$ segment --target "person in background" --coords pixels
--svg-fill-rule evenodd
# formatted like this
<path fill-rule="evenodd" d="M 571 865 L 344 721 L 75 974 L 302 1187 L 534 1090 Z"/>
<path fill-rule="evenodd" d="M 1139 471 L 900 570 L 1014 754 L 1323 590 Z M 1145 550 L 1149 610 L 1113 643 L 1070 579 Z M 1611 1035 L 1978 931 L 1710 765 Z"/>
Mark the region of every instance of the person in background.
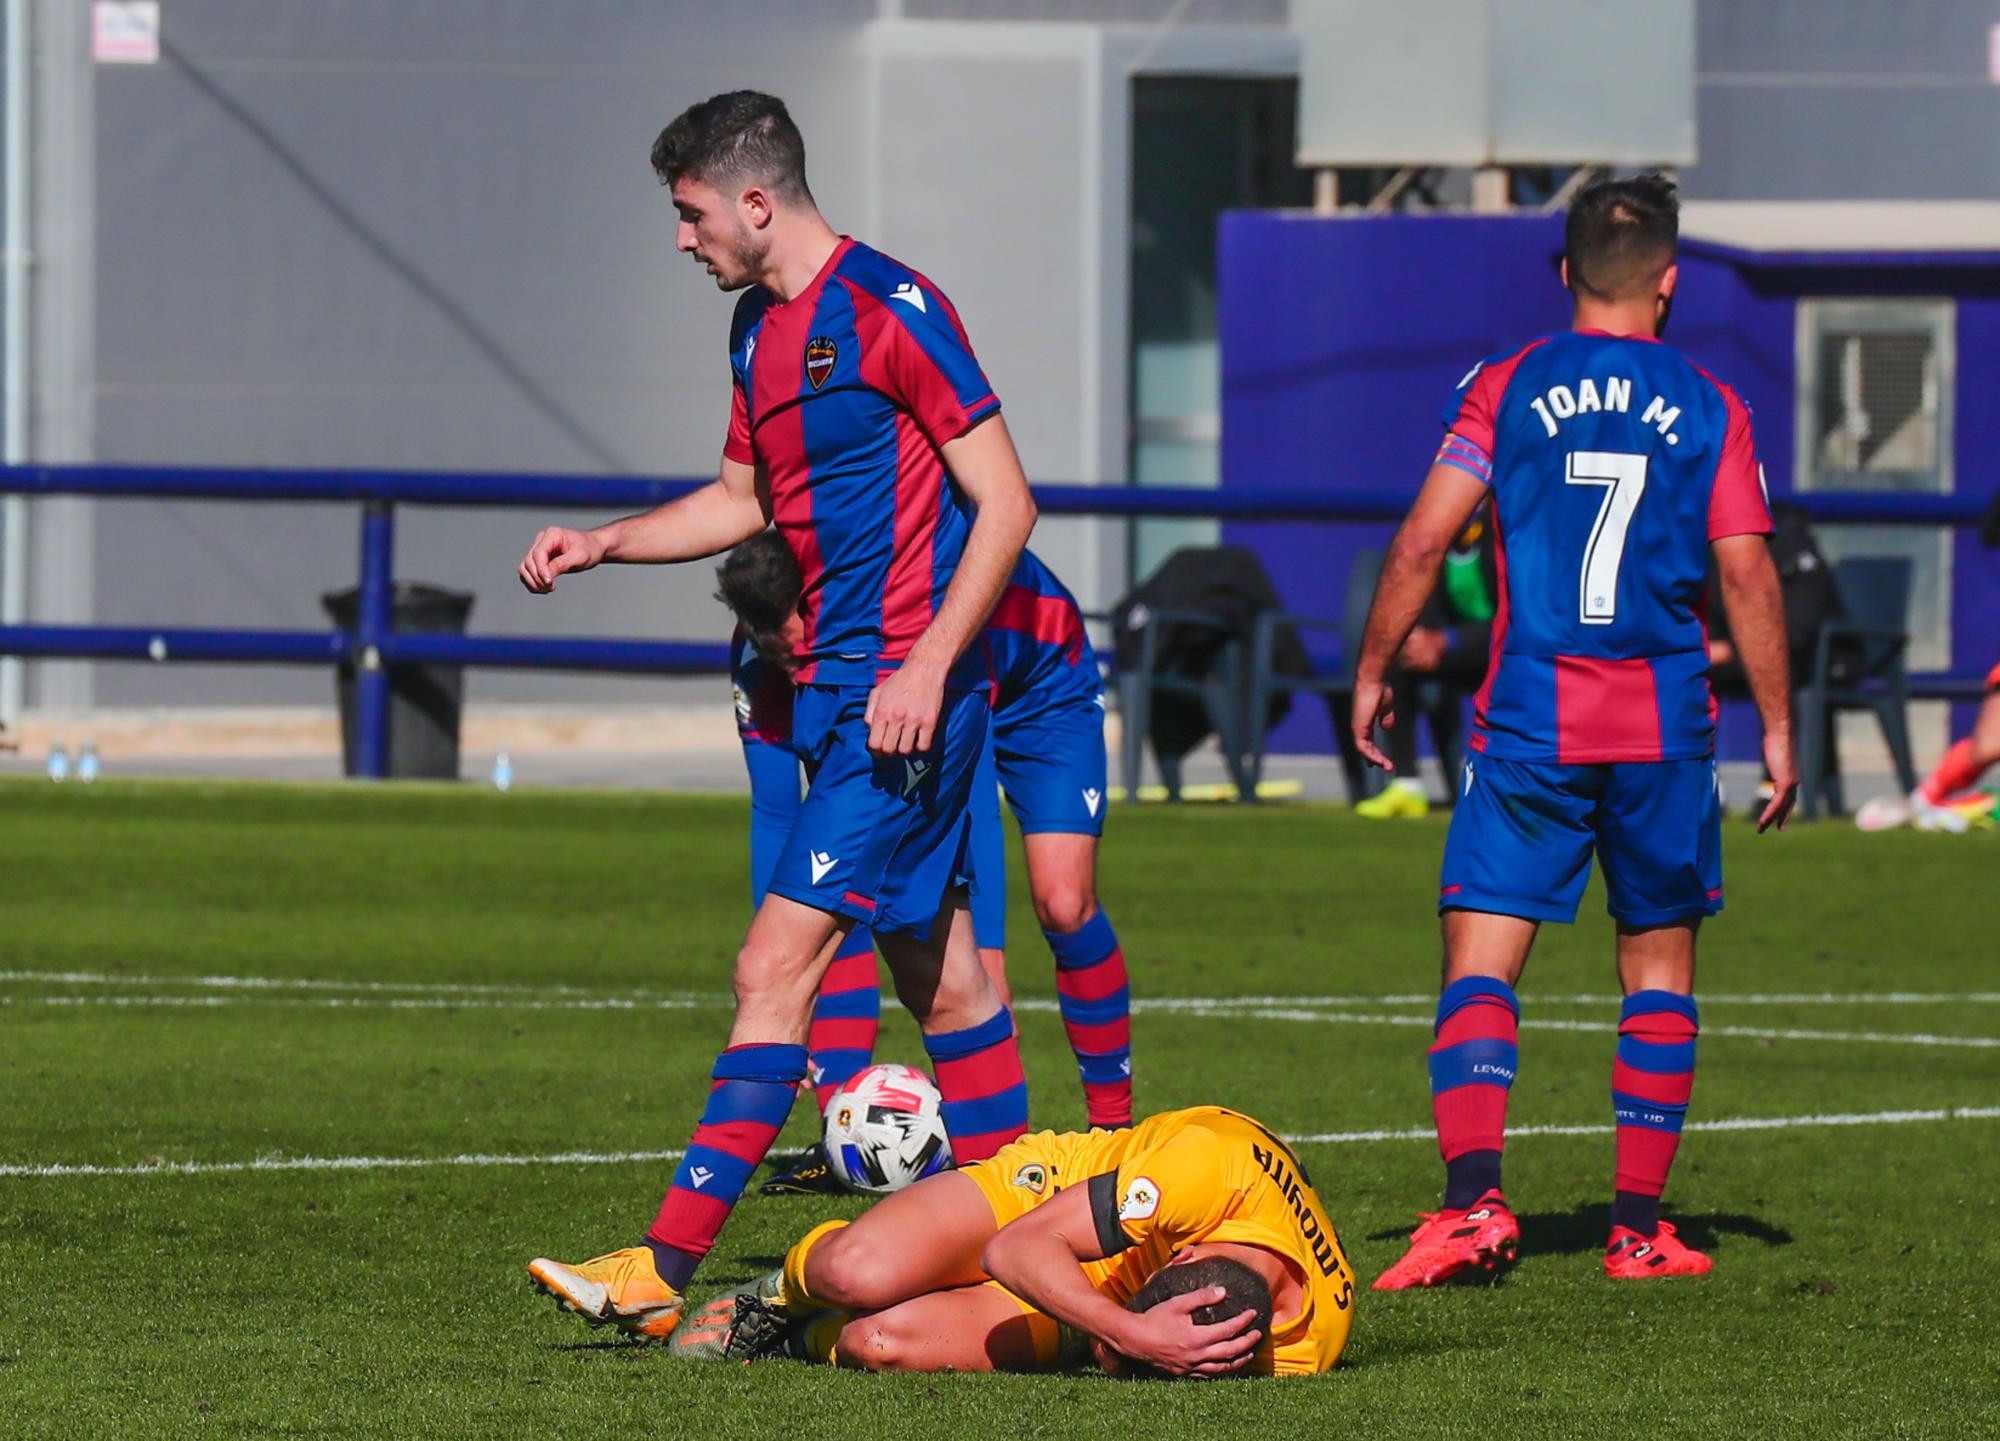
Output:
<path fill-rule="evenodd" d="M 1450 772 L 1449 754 L 1457 750 L 1462 699 L 1477 691 L 1486 673 L 1499 589 L 1488 506 L 1482 505 L 1465 525 L 1446 554 L 1439 584 L 1397 657 L 1388 681 L 1398 694 L 1411 697 L 1410 722 L 1385 732 L 1386 749 L 1393 765 L 1393 777 L 1381 792 L 1354 805 L 1356 815 L 1369 819 L 1420 818 L 1428 814 L 1431 802 L 1420 778 L 1415 714 L 1427 716 L 1441 766 Z"/>

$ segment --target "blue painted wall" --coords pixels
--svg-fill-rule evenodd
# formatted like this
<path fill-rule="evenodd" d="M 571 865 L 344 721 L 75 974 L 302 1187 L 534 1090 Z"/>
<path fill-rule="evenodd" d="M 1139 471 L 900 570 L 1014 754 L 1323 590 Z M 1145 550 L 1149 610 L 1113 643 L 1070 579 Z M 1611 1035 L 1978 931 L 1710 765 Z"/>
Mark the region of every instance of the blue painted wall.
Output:
<path fill-rule="evenodd" d="M 1239 211 L 1221 221 L 1220 280 L 1222 487 L 1266 486 L 1326 492 L 1402 489 L 1414 496 L 1439 441 L 1441 410 L 1473 363 L 1568 323 L 1568 297 L 1557 280 L 1561 218 L 1394 215 L 1335 219 Z M 1980 397 L 2000 391 L 2000 264 L 1936 265 L 1886 255 L 1830 264 L 1825 257 L 1759 257 L 1690 241 L 1683 249 L 1681 278 L 1669 338 L 1738 390 L 1753 412 L 1758 444 L 1775 495 L 1790 491 L 1794 456 L 1794 308 L 1800 296 L 1901 294 L 1958 296 L 1957 484 L 1961 492 L 1990 493 L 1995 484 Z M 1224 538 L 1259 550 L 1288 607 L 1311 615 L 1339 616 L 1355 552 L 1387 543 L 1390 527 L 1231 523 Z M 2000 560 L 1965 533 L 1957 542 L 1953 581 L 1954 668 L 1984 666 L 2000 653 Z M 1302 702 L 1273 739 L 1280 751 L 1325 751 L 1332 739 L 1326 710 Z M 1731 706 L 1722 726 L 1725 755 L 1755 756 L 1755 716 Z"/>

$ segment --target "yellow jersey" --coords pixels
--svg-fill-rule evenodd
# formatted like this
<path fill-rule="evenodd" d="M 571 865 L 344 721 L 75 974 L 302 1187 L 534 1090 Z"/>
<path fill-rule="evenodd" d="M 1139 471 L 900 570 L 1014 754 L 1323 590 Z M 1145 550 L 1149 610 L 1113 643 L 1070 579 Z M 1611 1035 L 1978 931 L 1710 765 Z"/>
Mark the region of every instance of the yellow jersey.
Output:
<path fill-rule="evenodd" d="M 1097 1290 L 1124 1305 L 1180 1250 L 1203 1242 L 1257 1245 L 1288 1259 L 1304 1279 L 1304 1303 L 1296 1315 L 1279 1314 L 1259 1351 L 1258 1368 L 1278 1374 L 1315 1374 L 1332 1368 L 1348 1337 L 1356 1288 L 1354 1274 L 1328 1216 L 1296 1156 L 1284 1141 L 1249 1116 L 1218 1107 L 1199 1107 L 1157 1114 L 1126 1130 L 1031 1134 L 965 1171 L 982 1187 L 1002 1226 L 1072 1185 L 1087 1185 L 1103 1259 L 1082 1264 Z"/>

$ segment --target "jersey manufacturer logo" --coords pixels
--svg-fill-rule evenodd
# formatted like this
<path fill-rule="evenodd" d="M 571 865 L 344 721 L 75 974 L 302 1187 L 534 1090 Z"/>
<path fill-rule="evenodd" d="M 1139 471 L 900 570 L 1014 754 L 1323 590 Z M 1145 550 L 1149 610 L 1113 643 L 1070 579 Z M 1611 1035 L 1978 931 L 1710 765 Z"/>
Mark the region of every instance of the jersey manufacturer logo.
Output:
<path fill-rule="evenodd" d="M 1097 815 L 1102 798 L 1101 792 L 1094 788 L 1086 788 L 1081 792 L 1089 813 L 1094 819 Z"/>
<path fill-rule="evenodd" d="M 746 339 L 743 352 L 743 364 L 747 368 L 753 360 L 759 337 L 757 333 L 753 332 Z"/>
<path fill-rule="evenodd" d="M 1118 1211 L 1118 1217 L 1121 1223 L 1149 1219 L 1156 1213 L 1160 1199 L 1160 1191 L 1155 1182 L 1143 1175 L 1133 1179 L 1125 1189 Z"/>
<path fill-rule="evenodd" d="M 927 305 L 922 291 L 912 281 L 899 284 L 891 293 L 889 299 L 902 301 L 912 306 L 921 313 L 927 313 Z"/>
<path fill-rule="evenodd" d="M 1455 389 L 1464 390 L 1482 370 L 1485 362 L 1481 361 L 1473 366 L 1462 378 Z"/>
<path fill-rule="evenodd" d="M 820 884 L 827 873 L 838 863 L 838 859 L 825 852 L 812 852 L 809 857 L 813 884 Z"/>
<path fill-rule="evenodd" d="M 739 726 L 746 726 L 750 724 L 753 710 L 751 698 L 741 685 L 732 685 L 734 706 Z"/>
<path fill-rule="evenodd" d="M 695 1188 L 699 1189 L 705 1186 L 714 1177 L 714 1173 L 711 1169 L 701 1166 L 696 1166 L 690 1172 L 690 1178 Z"/>
<path fill-rule="evenodd" d="M 905 780 L 902 793 L 907 798 L 922 781 L 930 769 L 930 763 L 924 760 L 912 758 L 904 761 Z"/>
<path fill-rule="evenodd" d="M 1465 765 L 1464 770 L 1463 795 L 1469 795 L 1474 781 L 1474 769 L 1472 764 L 1469 760 Z"/>
<path fill-rule="evenodd" d="M 804 365 L 808 381 L 815 391 L 820 389 L 833 370 L 838 352 L 836 343 L 832 338 L 822 335 L 809 338 L 804 354 Z"/>
<path fill-rule="evenodd" d="M 1047 1170 L 1042 1164 L 1032 1163 L 1020 1166 L 1013 1179 L 1013 1185 L 1028 1190 L 1033 1194 L 1039 1196 L 1045 1191 L 1047 1184 Z"/>

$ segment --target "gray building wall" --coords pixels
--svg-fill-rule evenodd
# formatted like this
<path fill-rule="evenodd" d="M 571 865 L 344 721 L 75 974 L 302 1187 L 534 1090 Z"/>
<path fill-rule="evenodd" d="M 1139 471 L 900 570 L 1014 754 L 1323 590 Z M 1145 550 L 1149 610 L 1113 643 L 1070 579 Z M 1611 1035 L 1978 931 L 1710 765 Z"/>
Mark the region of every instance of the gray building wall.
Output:
<path fill-rule="evenodd" d="M 1697 117 L 1701 160 L 1683 173 L 1689 196 L 1714 199 L 1989 199 L 2000 194 L 2000 88 L 1988 76 L 1989 33 L 2000 20 L 2000 4 L 1990 0 L 1700 0 L 1697 13 Z"/>
<path fill-rule="evenodd" d="M 49 459 L 704 474 L 716 463 L 728 392 L 722 344 L 731 302 L 672 250 L 673 214 L 645 161 L 655 131 L 688 101 L 735 84 L 785 94 L 807 133 L 813 185 L 830 220 L 928 271 L 959 303 L 1035 479 L 1119 482 L 1127 465 L 1130 82 L 1133 73 L 1274 74 L 1291 62 L 1282 0 L 1201 0 L 1165 29 L 1166 0 L 440 0 L 176 0 L 164 13 L 169 56 L 157 67 L 92 67 L 85 5 L 38 6 L 35 453 Z M 2000 94 L 1984 77 L 1993 0 L 1702 0 L 1697 57 L 1701 160 L 1684 174 L 1689 194 L 1708 197 L 1987 197 L 2000 191 Z M 359 535 L 354 507 L 58 501 L 34 507 L 31 611 L 38 620 L 316 626 L 319 593 L 353 583 Z M 480 631 L 720 637 L 708 566 L 605 571 L 538 601 L 518 591 L 511 569 L 537 524 L 600 516 L 403 509 L 398 573 L 475 591 Z M 44 664 L 32 667 L 31 702 L 46 707 L 326 703 L 330 681 L 316 669 Z M 1115 523 L 1046 521 L 1036 545 L 1092 605 L 1122 588 L 1122 530 Z M 474 699 L 652 698 L 654 680 L 479 671 L 470 678 Z"/>

